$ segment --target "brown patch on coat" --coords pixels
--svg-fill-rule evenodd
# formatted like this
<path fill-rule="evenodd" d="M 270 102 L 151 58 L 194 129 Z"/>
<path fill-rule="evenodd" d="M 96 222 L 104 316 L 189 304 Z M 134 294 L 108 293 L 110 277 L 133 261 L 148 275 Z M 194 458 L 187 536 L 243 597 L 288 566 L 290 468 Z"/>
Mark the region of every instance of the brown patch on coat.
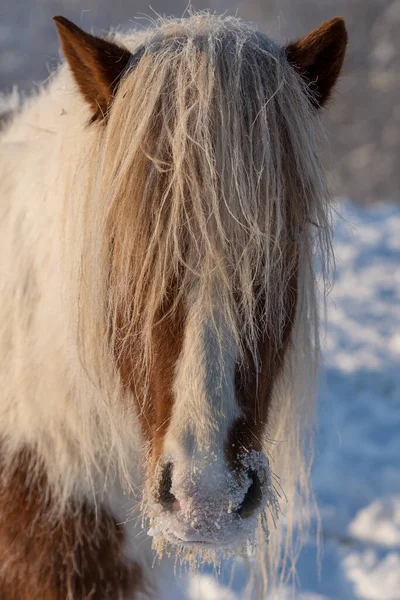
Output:
<path fill-rule="evenodd" d="M 86 100 L 94 110 L 93 122 L 106 116 L 121 79 L 132 57 L 131 53 L 125 48 L 113 42 L 88 34 L 64 17 L 58 16 L 53 18 L 56 24 L 63 51 L 80 90 Z"/>
<path fill-rule="evenodd" d="M 302 39 L 288 45 L 285 50 L 290 63 L 292 63 L 309 85 L 312 92 L 311 100 L 316 107 L 323 106 L 328 100 L 342 68 L 348 40 L 345 24 L 343 18 L 337 17 L 325 22 Z"/>
<path fill-rule="evenodd" d="M 177 293 L 171 287 L 169 296 L 170 300 L 166 300 L 159 309 L 153 331 L 152 346 L 152 359 L 149 371 L 149 398 L 141 400 L 141 390 L 143 386 L 140 373 L 137 368 L 138 358 L 135 352 L 128 348 L 123 349 L 118 359 L 118 364 L 121 377 L 124 384 L 139 400 L 139 415 L 146 438 L 150 441 L 152 450 L 151 470 L 154 469 L 162 452 L 164 438 L 166 434 L 171 416 L 174 402 L 173 389 L 175 366 L 182 350 L 184 336 L 186 313 L 183 301 L 179 302 L 177 306 L 172 305 Z"/>
<path fill-rule="evenodd" d="M 123 529 L 117 522 L 99 507 L 97 511 L 86 503 L 79 505 L 70 504 L 63 517 L 57 517 L 54 508 L 54 502 L 43 469 L 36 469 L 31 452 L 22 452 L 15 460 L 11 473 L 1 474 L 0 485 L 0 599 L 6 600 L 119 600 L 131 599 L 142 583 L 140 568 L 127 562 L 123 555 Z"/>
<path fill-rule="evenodd" d="M 165 306 L 166 316 L 155 326 L 153 334 L 153 344 L 154 360 L 150 370 L 150 392 L 154 406 L 154 420 L 153 439 L 152 465 L 154 469 L 162 453 L 164 440 L 172 414 L 174 399 L 173 387 L 175 372 L 175 367 L 182 350 L 185 330 L 186 312 L 182 302 L 173 311 L 171 306 Z"/>
<path fill-rule="evenodd" d="M 234 470 L 240 469 L 239 456 L 252 450 L 262 451 L 262 438 L 268 423 L 268 419 L 271 403 L 272 392 L 282 369 L 286 352 L 291 340 L 291 335 L 295 319 L 298 290 L 298 281 L 297 270 L 295 270 L 289 279 L 285 297 L 285 312 L 286 316 L 280 339 L 279 339 L 271 324 L 259 339 L 258 350 L 261 369 L 257 372 L 257 367 L 251 353 L 247 352 L 247 360 L 244 365 L 237 365 L 235 377 L 236 398 L 244 416 L 236 420 L 230 429 L 225 449 L 225 455 L 228 462 Z M 297 252 L 293 244 L 292 251 Z"/>

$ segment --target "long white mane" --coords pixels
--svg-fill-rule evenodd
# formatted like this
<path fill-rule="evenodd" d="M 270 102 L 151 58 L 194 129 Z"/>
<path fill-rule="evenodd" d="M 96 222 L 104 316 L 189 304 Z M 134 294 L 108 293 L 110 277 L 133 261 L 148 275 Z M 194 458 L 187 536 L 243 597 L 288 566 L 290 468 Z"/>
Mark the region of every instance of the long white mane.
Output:
<path fill-rule="evenodd" d="M 265 448 L 282 494 L 283 517 L 272 529 L 268 545 L 260 529 L 257 569 L 271 588 L 291 570 L 300 547 L 293 535 L 295 523 L 307 525 L 312 497 L 309 486 L 312 445 L 311 437 L 318 352 L 318 324 L 314 254 L 320 257 L 323 276 L 327 275 L 330 257 L 330 211 L 324 173 L 319 157 L 320 123 L 307 98 L 307 91 L 277 44 L 239 20 L 202 14 L 180 21 L 164 21 L 151 31 L 117 36 L 133 53 L 145 44 L 145 53 L 123 80 L 112 107 L 107 126 L 88 125 L 91 116 L 65 64 L 0 135 L 0 189 L 2 278 L 0 314 L 0 388 L 0 434 L 3 440 L 3 460 L 11 464 L 16 453 L 26 446 L 36 448 L 60 500 L 60 511 L 70 497 L 96 497 L 118 476 L 129 491 L 140 485 L 140 473 L 131 469 L 146 450 L 141 438 L 134 401 L 121 386 L 114 353 L 127 345 L 141 357 L 143 371 L 151 359 L 150 332 L 172 279 L 179 278 L 182 297 L 198 284 L 206 311 L 213 315 L 212 299 L 216 291 L 224 300 L 225 318 L 240 346 L 245 341 L 257 356 L 255 317 L 260 288 L 268 292 L 263 296 L 262 323 L 274 323 L 278 333 L 284 321 L 287 283 L 299 263 L 299 298 L 293 338 L 273 399 Z M 121 315 L 133 323 L 117 340 L 114 335 Z"/>

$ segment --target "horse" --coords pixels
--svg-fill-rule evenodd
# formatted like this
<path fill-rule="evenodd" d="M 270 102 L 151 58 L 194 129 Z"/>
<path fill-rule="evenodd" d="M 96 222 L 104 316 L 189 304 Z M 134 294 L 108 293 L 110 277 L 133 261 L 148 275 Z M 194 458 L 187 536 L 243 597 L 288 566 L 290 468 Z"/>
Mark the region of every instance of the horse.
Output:
<path fill-rule="evenodd" d="M 328 282 L 331 264 L 332 207 L 322 156 L 324 137 L 321 116 L 341 70 L 348 38 L 342 18 L 331 19 L 301 39 L 283 46 L 238 18 L 194 12 L 181 19 L 161 19 L 142 31 L 112 32 L 102 39 L 85 32 L 64 17 L 54 17 L 66 61 L 4 124 L 0 136 L 1 257 L 0 382 L 0 596 L 5 600 L 57 600 L 162 598 L 162 578 L 176 559 L 189 567 L 249 554 L 260 599 L 286 581 L 298 554 L 302 527 L 306 527 L 313 501 L 310 478 L 316 370 L 319 356 L 318 291 L 321 279 Z"/>

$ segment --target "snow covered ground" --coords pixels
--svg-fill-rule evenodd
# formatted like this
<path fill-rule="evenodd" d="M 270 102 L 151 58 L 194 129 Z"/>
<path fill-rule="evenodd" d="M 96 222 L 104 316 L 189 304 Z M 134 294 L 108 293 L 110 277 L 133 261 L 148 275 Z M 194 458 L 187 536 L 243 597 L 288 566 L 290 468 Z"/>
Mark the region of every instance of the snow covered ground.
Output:
<path fill-rule="evenodd" d="M 325 343 L 325 367 L 321 375 L 319 409 L 319 430 L 316 437 L 316 455 L 313 473 L 313 482 L 322 521 L 323 533 L 322 559 L 318 567 L 318 551 L 314 540 L 307 543 L 297 565 L 300 586 L 293 596 L 291 589 L 277 600 L 382 600 L 400 600 L 400 208 L 389 205 L 367 209 L 344 202 L 341 212 L 343 217 L 336 225 L 335 244 L 337 260 L 336 282 L 328 303 L 328 325 Z M 222 574 L 219 582 L 209 574 L 182 581 L 182 600 L 248 600 L 243 593 L 246 576 L 245 568 L 239 568 L 232 585 L 228 587 Z M 166 592 L 164 600 L 179 600 Z"/>
<path fill-rule="evenodd" d="M 339 222 L 336 230 L 337 276 L 328 311 L 328 333 L 326 343 L 326 375 L 320 389 L 319 430 L 313 479 L 323 523 L 325 548 L 320 582 L 313 568 L 313 548 L 308 549 L 299 563 L 299 573 L 304 589 L 330 599 L 351 600 L 361 598 L 372 600 L 400 600 L 400 208 L 391 206 L 378 207 L 367 210 L 346 205 L 342 212 L 347 222 Z"/>
<path fill-rule="evenodd" d="M 337 223 L 335 241 L 337 260 L 336 282 L 328 304 L 328 328 L 325 345 L 326 364 L 320 387 L 319 430 L 316 439 L 316 455 L 313 473 L 313 481 L 322 520 L 323 532 L 323 556 L 318 570 L 316 543 L 310 542 L 305 548 L 297 564 L 301 588 L 295 594 L 296 600 L 399 600 L 400 596 L 400 207 L 388 206 L 367 209 L 344 203 L 342 214 L 345 218 Z M 208 576 L 190 580 L 184 597 L 193 600 L 246 600 L 242 592 L 244 573 L 239 572 L 231 590 Z M 284 599 L 292 597 L 290 591 Z"/>

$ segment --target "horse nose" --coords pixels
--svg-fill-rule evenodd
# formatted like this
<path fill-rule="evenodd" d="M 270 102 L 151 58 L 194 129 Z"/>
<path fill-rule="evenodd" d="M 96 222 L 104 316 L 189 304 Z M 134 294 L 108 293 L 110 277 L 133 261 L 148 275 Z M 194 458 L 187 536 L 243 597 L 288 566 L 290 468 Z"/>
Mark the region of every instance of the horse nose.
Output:
<path fill-rule="evenodd" d="M 162 506 L 164 510 L 169 511 L 176 511 L 180 510 L 180 504 L 171 490 L 172 484 L 173 462 L 167 462 L 162 469 L 159 483 L 158 494 L 158 501 Z"/>
<path fill-rule="evenodd" d="M 242 457 L 235 465 L 213 455 L 191 456 L 189 461 L 185 456 L 165 458 L 156 470 L 151 488 L 150 517 L 154 519 L 150 535 L 160 536 L 161 541 L 165 539 L 171 543 L 197 547 L 206 544 L 216 547 L 227 547 L 243 541 L 247 536 L 253 536 L 258 517 L 263 509 L 272 498 L 268 462 L 266 456 L 259 452 L 254 451 Z"/>
<path fill-rule="evenodd" d="M 261 506 L 263 498 L 262 484 L 259 477 L 254 469 L 249 468 L 247 471 L 247 477 L 250 483 L 240 504 L 232 511 L 242 519 L 246 519 L 252 516 Z M 162 468 L 159 481 L 157 499 L 165 511 L 172 512 L 176 512 L 181 509 L 181 505 L 179 501 L 171 490 L 172 486 L 173 472 L 174 467 L 172 462 L 167 462 Z"/>
<path fill-rule="evenodd" d="M 261 507 L 263 496 L 262 489 L 262 485 L 258 475 L 253 469 L 248 469 L 247 474 L 250 481 L 250 484 L 242 502 L 236 510 L 236 512 L 243 520 L 250 517 Z"/>

